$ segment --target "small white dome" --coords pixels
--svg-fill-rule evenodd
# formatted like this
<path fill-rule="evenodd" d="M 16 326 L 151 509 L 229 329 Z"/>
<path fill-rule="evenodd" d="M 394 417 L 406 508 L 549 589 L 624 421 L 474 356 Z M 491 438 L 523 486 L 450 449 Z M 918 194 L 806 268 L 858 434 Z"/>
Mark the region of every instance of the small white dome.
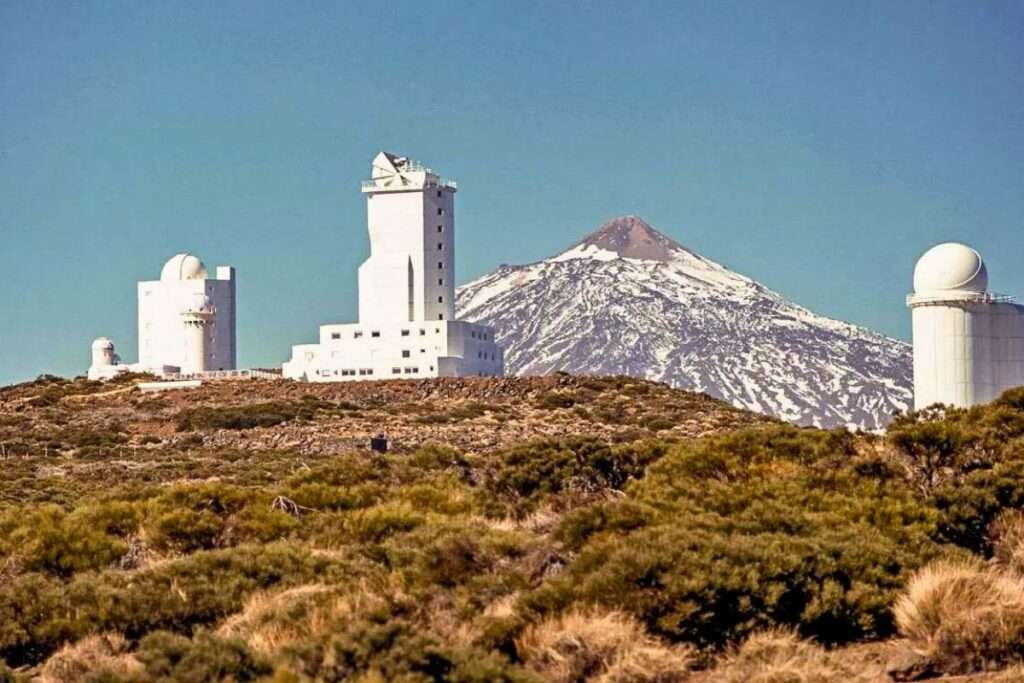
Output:
<path fill-rule="evenodd" d="M 207 279 L 207 271 L 203 263 L 196 257 L 187 253 L 180 253 L 171 258 L 163 267 L 160 280 L 165 281 L 172 281 L 196 279 Z"/>
<path fill-rule="evenodd" d="M 915 266 L 913 280 L 915 293 L 919 294 L 931 292 L 952 291 L 979 293 L 986 292 L 988 285 L 988 276 L 986 267 L 979 253 L 975 250 L 963 244 L 950 242 L 936 245 L 922 255 Z"/>
<path fill-rule="evenodd" d="M 105 337 L 101 337 L 94 340 L 91 347 L 95 350 L 99 350 L 114 349 L 114 344 L 110 339 Z"/>

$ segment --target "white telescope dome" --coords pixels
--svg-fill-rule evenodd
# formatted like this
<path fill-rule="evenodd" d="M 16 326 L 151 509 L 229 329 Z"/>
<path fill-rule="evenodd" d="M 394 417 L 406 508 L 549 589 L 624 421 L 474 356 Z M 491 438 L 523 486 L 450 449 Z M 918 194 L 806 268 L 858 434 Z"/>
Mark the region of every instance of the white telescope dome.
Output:
<path fill-rule="evenodd" d="M 200 279 L 207 279 L 207 271 L 204 265 L 196 256 L 186 253 L 180 253 L 171 258 L 163 267 L 160 280 L 165 281 L 170 281 Z"/>
<path fill-rule="evenodd" d="M 949 291 L 980 293 L 986 292 L 988 285 L 988 274 L 983 260 L 977 251 L 963 244 L 950 242 L 936 245 L 922 255 L 915 266 L 913 282 L 915 294 Z"/>
<path fill-rule="evenodd" d="M 114 344 L 110 339 L 105 337 L 101 337 L 94 340 L 91 347 L 95 350 L 105 350 L 114 348 Z"/>

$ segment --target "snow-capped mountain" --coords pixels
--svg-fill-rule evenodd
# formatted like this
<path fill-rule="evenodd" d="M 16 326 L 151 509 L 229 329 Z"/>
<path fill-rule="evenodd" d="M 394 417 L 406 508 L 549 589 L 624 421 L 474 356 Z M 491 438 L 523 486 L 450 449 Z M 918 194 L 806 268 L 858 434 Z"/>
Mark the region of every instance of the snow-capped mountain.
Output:
<path fill-rule="evenodd" d="M 505 266 L 458 289 L 458 317 L 494 325 L 497 341 L 505 348 L 506 372 L 521 375 L 544 374 L 559 370 L 583 374 L 624 374 L 666 382 L 672 386 L 706 392 L 736 405 L 801 424 L 880 429 L 896 411 L 906 410 L 912 402 L 912 361 L 910 345 L 847 323 L 823 317 L 790 302 L 756 282 L 684 248 L 633 215 L 612 220 L 558 256 L 525 266 Z"/>

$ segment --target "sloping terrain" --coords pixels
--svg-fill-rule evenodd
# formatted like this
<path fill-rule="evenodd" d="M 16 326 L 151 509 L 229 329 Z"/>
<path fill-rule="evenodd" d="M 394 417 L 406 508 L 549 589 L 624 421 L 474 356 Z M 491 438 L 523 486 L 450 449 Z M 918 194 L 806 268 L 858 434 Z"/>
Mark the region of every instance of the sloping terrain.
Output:
<path fill-rule="evenodd" d="M 859 327 L 814 314 L 756 282 L 686 249 L 633 215 L 615 219 L 560 254 L 537 263 L 521 266 L 504 266 L 458 290 L 458 316 L 494 326 L 497 341 L 504 347 L 507 372 L 519 375 L 542 375 L 553 371 L 605 375 L 629 375 L 664 382 L 675 387 L 704 392 L 744 408 L 800 424 L 878 429 L 911 405 L 911 347 Z"/>
<path fill-rule="evenodd" d="M 900 417 L 885 437 L 799 428 L 728 406 L 715 399 L 639 379 L 553 377 L 400 381 L 329 385 L 257 380 L 209 383 L 197 390 L 142 395 L 127 376 L 106 384 L 50 378 L 0 390 L 0 681 L 248 681 L 684 683 L 795 681 L 878 683 L 911 680 L 1012 683 L 1024 670 L 1024 391 L 1010 392 L 991 407 Z M 368 438 L 381 432 L 391 440 L 388 454 L 370 452 Z"/>

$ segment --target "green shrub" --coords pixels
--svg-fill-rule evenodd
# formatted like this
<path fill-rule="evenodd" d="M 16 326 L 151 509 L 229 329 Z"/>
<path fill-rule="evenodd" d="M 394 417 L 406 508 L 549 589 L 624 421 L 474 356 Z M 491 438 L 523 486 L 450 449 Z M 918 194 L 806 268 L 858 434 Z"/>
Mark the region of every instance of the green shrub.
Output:
<path fill-rule="evenodd" d="M 342 584 L 367 575 L 366 567 L 360 563 L 315 554 L 300 545 L 277 543 L 201 552 L 135 572 L 108 571 L 75 575 L 66 583 L 35 573 L 24 574 L 9 582 L 0 593 L 0 656 L 15 665 L 39 662 L 61 645 L 93 633 L 111 631 L 135 639 L 158 629 L 188 634 L 195 626 L 212 624 L 239 610 L 245 597 L 256 591 L 321 581 Z"/>
<path fill-rule="evenodd" d="M 149 634 L 142 639 L 135 657 L 145 666 L 143 680 L 162 681 L 254 681 L 270 674 L 272 670 L 268 663 L 253 654 L 242 641 L 221 638 L 207 633 L 200 633 L 191 639 L 177 634 L 159 631 Z"/>
<path fill-rule="evenodd" d="M 178 431 L 207 430 L 217 429 L 238 430 L 250 429 L 258 427 L 269 427 L 293 420 L 310 420 L 314 418 L 318 410 L 334 407 L 314 399 L 297 402 L 274 401 L 241 406 L 219 407 L 201 407 L 184 410 L 178 413 L 176 420 Z"/>
<path fill-rule="evenodd" d="M 579 437 L 559 440 L 538 440 L 507 449 L 500 454 L 496 469 L 487 482 L 488 489 L 497 499 L 532 507 L 543 497 L 568 491 L 587 493 L 620 489 L 632 478 L 642 476 L 647 466 L 662 456 L 667 451 L 667 445 L 658 442 L 614 447 L 599 439 Z"/>
<path fill-rule="evenodd" d="M 711 438 L 678 448 L 648 468 L 646 476 L 629 487 L 634 503 L 602 503 L 590 512 L 579 511 L 567 517 L 556 533 L 581 552 L 565 573 L 531 594 L 525 604 L 540 612 L 559 610 L 574 602 L 595 603 L 632 612 L 655 634 L 714 647 L 740 639 L 757 628 L 774 625 L 794 625 L 805 635 L 828 643 L 887 636 L 894 630 L 889 604 L 910 573 L 939 552 L 934 541 L 938 515 L 919 501 L 903 480 L 860 476 L 853 467 L 849 435 L 781 426 Z"/>

